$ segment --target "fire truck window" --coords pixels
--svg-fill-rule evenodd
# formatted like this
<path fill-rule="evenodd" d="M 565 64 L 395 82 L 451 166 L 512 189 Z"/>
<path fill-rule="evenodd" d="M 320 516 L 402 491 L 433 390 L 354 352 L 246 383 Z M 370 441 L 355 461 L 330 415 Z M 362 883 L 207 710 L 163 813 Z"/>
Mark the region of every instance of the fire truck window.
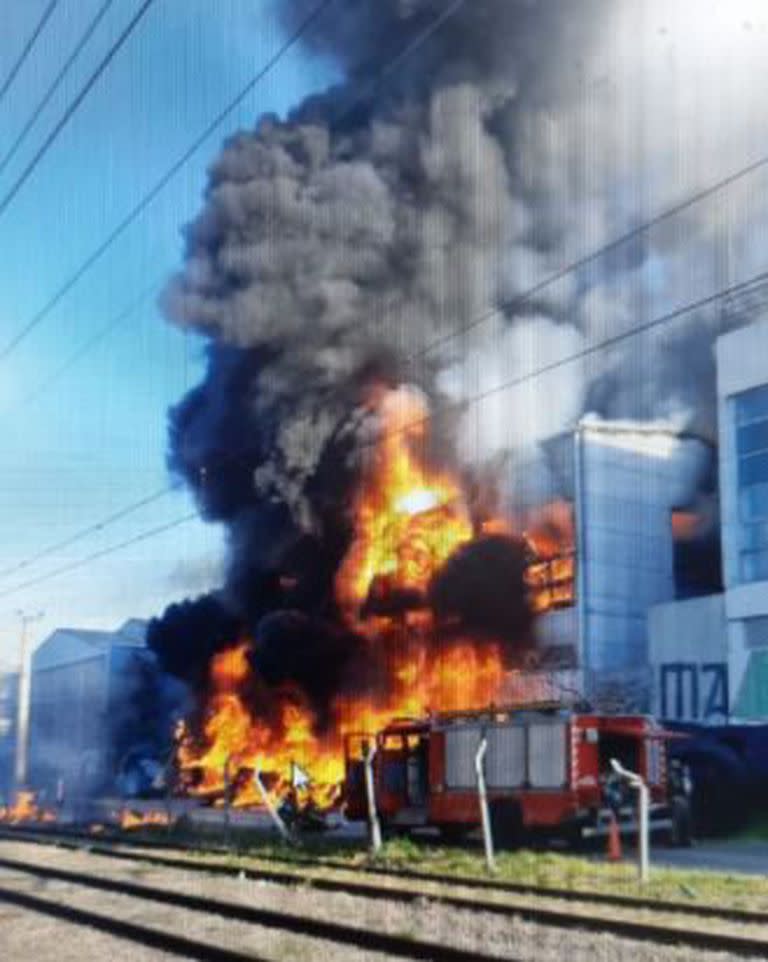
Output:
<path fill-rule="evenodd" d="M 610 770 L 611 759 L 617 759 L 623 767 L 631 771 L 638 771 L 639 759 L 639 740 L 630 736 L 603 734 L 601 732 L 599 746 L 600 771 L 602 775 Z"/>
<path fill-rule="evenodd" d="M 400 760 L 389 761 L 382 766 L 382 777 L 383 787 L 386 793 L 393 795 L 404 795 L 406 791 L 406 767 L 402 759 Z"/>
<path fill-rule="evenodd" d="M 385 737 L 383 746 L 385 750 L 392 751 L 398 751 L 403 749 L 403 740 L 401 736 L 397 735 L 389 735 Z"/>

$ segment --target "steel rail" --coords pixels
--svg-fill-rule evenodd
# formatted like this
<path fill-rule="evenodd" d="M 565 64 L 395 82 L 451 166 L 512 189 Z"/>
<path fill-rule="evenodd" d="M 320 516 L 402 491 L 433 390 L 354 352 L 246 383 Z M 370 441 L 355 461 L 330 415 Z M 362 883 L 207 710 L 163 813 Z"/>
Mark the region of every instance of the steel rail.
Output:
<path fill-rule="evenodd" d="M 77 925 L 91 928 L 120 939 L 179 956 L 183 959 L 193 959 L 202 962 L 268 962 L 265 958 L 249 953 L 242 953 L 134 923 L 41 898 L 0 885 L 0 902 Z"/>
<path fill-rule="evenodd" d="M 521 903 L 490 902 L 444 892 L 425 892 L 380 886 L 369 883 L 243 866 L 234 866 L 118 850 L 102 843 L 87 846 L 90 854 L 153 864 L 161 867 L 234 877 L 240 876 L 287 885 L 308 885 L 319 890 L 339 892 L 395 902 L 413 902 L 425 898 L 453 908 L 519 918 L 535 923 L 555 927 L 607 933 L 635 940 L 727 952 L 742 956 L 768 957 L 768 913 L 691 906 L 685 903 L 672 903 L 655 900 L 626 898 L 621 904 L 621 908 L 644 908 L 668 915 L 696 916 L 743 924 L 766 925 L 766 938 L 736 935 L 708 929 L 684 929 L 661 922 L 640 921 L 604 915 L 587 915 L 582 913 Z M 575 893 L 564 889 L 570 902 L 605 905 L 603 898 L 596 899 L 588 893 Z M 561 897 L 560 890 L 529 886 L 524 893 L 557 900 Z M 62 871 L 29 865 L 32 874 L 46 875 Z M 20 868 L 20 864 L 0 857 L 0 867 Z M 426 877 L 440 885 L 446 884 L 443 879 L 418 872 L 419 881 Z M 68 839 L 64 847 L 83 850 L 80 846 Z M 99 885 L 123 885 L 99 880 Z M 445 952 L 440 958 L 454 958 Z M 454 889 L 461 883 L 451 880 Z M 204 905 L 215 905 L 204 900 Z M 421 958 L 430 956 L 408 956 Z"/>
<path fill-rule="evenodd" d="M 318 861 L 307 858 L 285 858 L 275 854 L 239 853 L 255 862 L 268 862 L 291 866 L 297 869 L 329 870 L 364 876 L 380 876 L 396 880 L 428 882 L 454 889 L 462 888 L 520 895 L 530 895 L 571 902 L 589 902 L 600 906 L 644 910 L 703 918 L 720 919 L 725 922 L 765 925 L 768 931 L 768 912 L 637 896 L 559 888 L 505 880 L 462 875 L 447 876 L 429 872 L 372 865 L 354 866 L 335 860 Z M 63 836 L 43 828 L 32 830 L 30 839 L 23 836 L 30 830 L 0 829 L 0 839 L 6 838 L 82 850 L 84 846 L 93 854 L 128 860 L 141 860 L 167 868 L 194 869 L 212 874 L 233 875 L 244 873 L 249 877 L 275 881 L 282 885 L 288 879 L 332 891 L 348 891 L 355 886 L 360 888 L 359 894 L 378 891 L 369 884 L 330 879 L 326 876 L 301 876 L 296 872 L 264 869 L 255 865 L 232 866 L 197 858 L 193 860 L 149 853 L 156 849 L 213 855 L 233 855 L 232 849 L 201 847 L 157 839 L 152 840 L 118 837 L 106 838 L 73 831 Z M 120 845 L 145 853 L 141 855 L 114 848 Z M 489 903 L 491 910 L 499 903 Z M 387 887 L 384 891 L 397 891 Z"/>
<path fill-rule="evenodd" d="M 0 857 L 0 868 L 40 878 L 112 893 L 232 920 L 321 939 L 338 944 L 425 962 L 508 962 L 510 957 L 491 954 L 475 949 L 464 949 L 442 943 L 418 940 L 407 936 L 371 930 L 344 924 L 256 906 L 242 904 L 180 892 L 120 879 Z M 8 891 L 0 888 L 0 899 Z"/>

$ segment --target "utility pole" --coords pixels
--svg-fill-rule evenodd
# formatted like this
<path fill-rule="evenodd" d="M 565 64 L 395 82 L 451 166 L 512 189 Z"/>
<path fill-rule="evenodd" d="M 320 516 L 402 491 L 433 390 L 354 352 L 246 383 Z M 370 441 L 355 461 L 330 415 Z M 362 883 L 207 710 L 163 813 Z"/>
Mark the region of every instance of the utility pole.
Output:
<path fill-rule="evenodd" d="M 18 691 L 15 767 L 15 786 L 17 792 L 24 788 L 27 780 L 28 772 L 28 746 L 31 684 L 31 660 L 28 648 L 28 638 L 27 629 L 29 625 L 41 619 L 44 615 L 43 610 L 30 615 L 22 610 L 16 610 L 21 623 L 19 680 Z"/>

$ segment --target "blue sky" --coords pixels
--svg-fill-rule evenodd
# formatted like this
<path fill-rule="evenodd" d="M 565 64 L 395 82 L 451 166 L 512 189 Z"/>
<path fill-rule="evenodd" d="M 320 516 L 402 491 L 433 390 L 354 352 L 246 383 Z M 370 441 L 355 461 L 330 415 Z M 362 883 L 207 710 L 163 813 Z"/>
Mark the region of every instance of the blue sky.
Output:
<path fill-rule="evenodd" d="M 202 373 L 202 342 L 169 326 L 157 312 L 155 290 L 182 259 L 180 227 L 198 211 L 207 167 L 224 136 L 252 124 L 262 111 L 284 112 L 304 94 L 332 82 L 333 68 L 292 50 L 55 310 L 0 365 L 0 570 L 5 572 L 46 547 L 165 487 L 166 411 Z M 266 0 L 157 0 L 0 220 L 0 352 L 282 43 Z M 72 572 L 16 592 L 15 586 L 193 511 L 188 495 L 178 490 L 102 531 L 31 566 L 0 576 L 0 666 L 15 663 L 19 632 L 18 609 L 46 614 L 31 630 L 37 640 L 61 624 L 109 628 L 129 616 L 150 616 L 172 600 L 216 583 L 223 552 L 222 531 L 195 521 Z M 5 153 L 103 0 L 62 0 L 0 107 L 0 155 Z M 0 181 L 2 198 L 48 132 L 140 4 L 140 0 L 117 0 Z M 49 0 L 4 0 L 0 36 L 0 79 L 6 75 Z M 51 384 L 52 375 L 144 293 L 137 307 Z"/>

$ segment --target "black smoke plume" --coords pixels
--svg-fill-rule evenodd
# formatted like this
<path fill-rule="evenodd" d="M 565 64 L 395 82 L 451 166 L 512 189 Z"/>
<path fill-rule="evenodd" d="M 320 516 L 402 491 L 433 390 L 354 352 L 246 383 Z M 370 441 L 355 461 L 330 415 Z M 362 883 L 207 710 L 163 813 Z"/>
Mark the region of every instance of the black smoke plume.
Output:
<path fill-rule="evenodd" d="M 437 623 L 446 633 L 508 641 L 517 661 L 525 652 L 533 647 L 533 618 L 527 596 L 524 578 L 529 552 L 523 541 L 501 535 L 482 537 L 459 548 L 436 575 L 430 588 L 430 601 Z"/>
<path fill-rule="evenodd" d="M 682 0 L 637 4 L 629 0 L 465 0 L 422 44 L 417 41 L 449 6 L 449 0 L 338 0 L 304 37 L 305 52 L 333 58 L 344 74 L 339 84 L 310 96 L 283 119 L 269 114 L 229 138 L 211 164 L 201 212 L 185 230 L 185 262 L 160 299 L 168 320 L 203 336 L 209 345 L 206 377 L 171 411 L 170 466 L 193 489 L 204 517 L 227 526 L 230 562 L 212 635 L 202 630 L 176 635 L 177 612 L 170 609 L 152 635 L 162 658 L 181 673 L 191 673 L 242 626 L 257 640 L 256 660 L 267 677 L 309 682 L 307 668 L 345 657 L 348 639 L 333 628 L 310 632 L 309 622 L 337 625 L 332 579 L 351 537 L 349 507 L 370 425 L 370 385 L 416 385 L 444 417 L 434 418 L 435 447 L 442 459 L 458 458 L 465 474 L 492 472 L 502 494 L 518 463 L 542 462 L 540 442 L 570 427 L 590 409 L 603 417 L 674 419 L 714 435 L 712 341 L 733 322 L 729 311 L 693 312 L 653 337 L 627 342 L 586 362 L 559 363 L 590 345 L 739 278 L 757 256 L 747 231 L 723 238 L 711 205 L 691 208 L 685 216 L 521 299 L 522 292 L 662 209 L 733 168 L 749 153 L 744 108 L 737 102 L 713 125 L 707 109 L 677 115 L 686 99 L 667 96 L 672 86 L 706 93 L 717 76 L 718 104 L 729 87 L 697 57 L 670 58 L 663 38 L 690 20 Z M 477 572 L 486 551 L 501 578 L 518 564 L 493 542 L 455 558 L 433 591 L 437 610 L 486 631 L 526 627 L 515 598 L 506 611 Z M 315 0 L 273 0 L 274 12 L 285 31 L 296 29 Z M 731 221 L 759 217 L 767 191 L 731 197 Z M 692 144 L 699 164 L 682 186 L 678 177 Z M 765 60 L 747 54 L 733 70 L 761 70 Z M 480 591 L 487 614 L 474 612 L 469 583 Z M 720 255 L 726 244 L 744 260 L 725 264 Z M 707 151 L 711 127 L 726 147 Z M 549 367 L 548 375 L 526 380 L 527 371 Z"/>

